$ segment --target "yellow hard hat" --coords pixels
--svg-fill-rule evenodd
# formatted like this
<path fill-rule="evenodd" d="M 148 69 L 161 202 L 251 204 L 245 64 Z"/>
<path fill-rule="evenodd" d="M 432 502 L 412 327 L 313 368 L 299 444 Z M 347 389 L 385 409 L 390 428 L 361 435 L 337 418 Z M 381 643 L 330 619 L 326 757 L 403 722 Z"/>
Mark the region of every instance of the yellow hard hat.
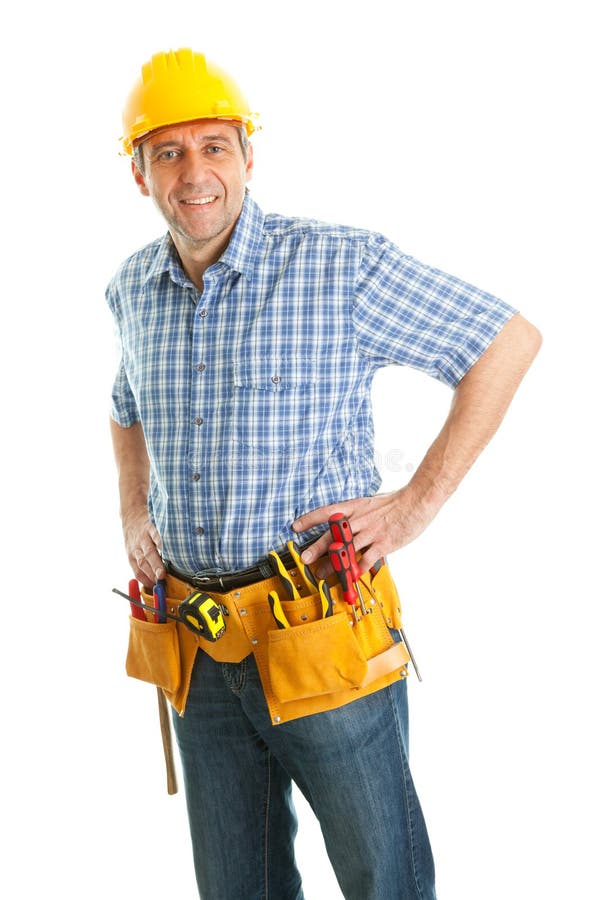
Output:
<path fill-rule="evenodd" d="M 131 156 L 134 143 L 148 133 L 169 125 L 209 118 L 231 120 L 244 126 L 249 136 L 256 130 L 256 114 L 250 112 L 247 100 L 234 80 L 224 71 L 206 59 L 203 54 L 194 52 L 187 47 L 176 51 L 162 52 L 153 55 L 151 59 L 142 66 L 141 74 L 129 94 L 123 112 L 123 135 L 121 139 L 124 151 Z"/>

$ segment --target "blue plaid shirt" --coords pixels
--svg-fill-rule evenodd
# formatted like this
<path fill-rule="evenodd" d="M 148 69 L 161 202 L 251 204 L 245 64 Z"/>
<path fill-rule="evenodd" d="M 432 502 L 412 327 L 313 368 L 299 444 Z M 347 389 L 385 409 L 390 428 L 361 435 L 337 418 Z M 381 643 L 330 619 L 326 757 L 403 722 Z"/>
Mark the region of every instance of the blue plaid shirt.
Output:
<path fill-rule="evenodd" d="M 377 492 L 381 479 L 376 467 L 370 393 L 373 376 L 382 365 L 408 365 L 454 387 L 516 310 L 491 295 L 406 256 L 386 238 L 373 232 L 273 214 L 265 215 L 248 195 L 228 246 L 220 260 L 205 272 L 203 293 L 188 279 L 168 234 L 126 259 L 110 283 L 106 295 L 117 325 L 122 354 L 113 392 L 113 419 L 123 427 L 142 421 L 151 464 L 149 509 L 163 541 L 163 556 L 184 571 L 197 574 L 241 570 L 294 537 L 290 524 L 304 512 L 321 505 Z"/>

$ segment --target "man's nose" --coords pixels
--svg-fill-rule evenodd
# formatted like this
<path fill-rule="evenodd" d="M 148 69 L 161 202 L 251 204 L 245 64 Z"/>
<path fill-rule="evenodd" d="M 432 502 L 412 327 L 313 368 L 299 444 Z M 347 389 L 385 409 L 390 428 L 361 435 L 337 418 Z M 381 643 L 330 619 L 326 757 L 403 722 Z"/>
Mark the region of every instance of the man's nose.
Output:
<path fill-rule="evenodd" d="M 199 152 L 189 152 L 184 155 L 181 171 L 181 178 L 185 183 L 194 185 L 202 183 L 210 169 L 210 162 Z"/>

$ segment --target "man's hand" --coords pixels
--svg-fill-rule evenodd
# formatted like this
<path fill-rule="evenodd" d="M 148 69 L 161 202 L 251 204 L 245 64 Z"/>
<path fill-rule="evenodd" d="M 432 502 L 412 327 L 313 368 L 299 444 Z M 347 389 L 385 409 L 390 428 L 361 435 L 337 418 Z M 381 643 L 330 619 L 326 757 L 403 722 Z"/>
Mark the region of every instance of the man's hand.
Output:
<path fill-rule="evenodd" d="M 362 554 L 359 564 L 360 570 L 364 573 L 380 558 L 406 545 L 420 535 L 434 517 L 438 510 L 435 505 L 418 502 L 410 485 L 395 492 L 350 500 L 316 509 L 304 515 L 293 523 L 294 530 L 300 532 L 321 524 L 327 524 L 329 517 L 337 511 L 347 515 L 353 532 L 355 549 Z M 310 563 L 325 555 L 331 542 L 331 536 L 328 530 L 302 554 L 303 562 Z M 323 564 L 317 573 L 318 577 L 325 577 L 333 571 L 329 564 Z"/>
<path fill-rule="evenodd" d="M 147 502 L 149 475 L 149 462 L 142 428 L 139 422 L 127 428 L 119 426 L 115 421 L 111 419 L 111 432 L 119 478 L 119 488 L 122 524 L 126 551 L 133 571 L 136 577 L 147 589 L 151 589 L 155 583 L 165 577 L 166 571 L 160 553 L 162 546 L 161 538 L 156 528 L 149 518 Z"/>
<path fill-rule="evenodd" d="M 136 578 L 141 581 L 145 588 L 151 590 L 154 585 L 166 576 L 166 570 L 160 554 L 162 547 L 161 537 L 148 516 L 146 509 L 135 515 L 129 515 L 123 522 L 123 530 L 126 550 L 130 564 Z"/>

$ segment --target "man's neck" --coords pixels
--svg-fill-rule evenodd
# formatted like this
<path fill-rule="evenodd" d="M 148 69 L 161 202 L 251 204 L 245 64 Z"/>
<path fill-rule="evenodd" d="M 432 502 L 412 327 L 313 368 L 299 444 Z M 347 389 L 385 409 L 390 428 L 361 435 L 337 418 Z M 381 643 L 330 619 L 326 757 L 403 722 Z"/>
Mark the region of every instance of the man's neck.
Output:
<path fill-rule="evenodd" d="M 184 271 L 200 292 L 203 290 L 203 276 L 205 271 L 220 259 L 228 244 L 233 228 L 228 233 L 219 236 L 221 240 L 208 242 L 204 245 L 192 244 L 184 239 L 177 233 L 170 232 L 174 244 L 178 252 Z"/>

